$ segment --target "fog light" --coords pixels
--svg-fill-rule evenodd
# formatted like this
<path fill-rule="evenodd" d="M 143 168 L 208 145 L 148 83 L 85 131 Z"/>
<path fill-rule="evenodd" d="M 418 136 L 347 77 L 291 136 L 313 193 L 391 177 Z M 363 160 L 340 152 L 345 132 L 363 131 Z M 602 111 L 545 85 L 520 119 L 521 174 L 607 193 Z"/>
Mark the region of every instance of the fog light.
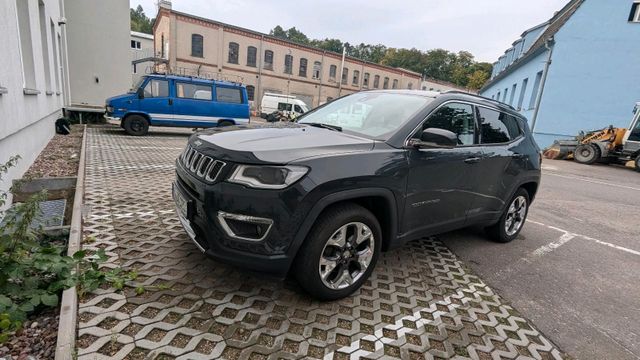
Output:
<path fill-rule="evenodd" d="M 273 224 L 273 220 L 245 215 L 233 214 L 219 211 L 217 217 L 220 224 L 223 229 L 229 237 L 236 239 L 255 242 L 264 240 L 268 234 Z"/>

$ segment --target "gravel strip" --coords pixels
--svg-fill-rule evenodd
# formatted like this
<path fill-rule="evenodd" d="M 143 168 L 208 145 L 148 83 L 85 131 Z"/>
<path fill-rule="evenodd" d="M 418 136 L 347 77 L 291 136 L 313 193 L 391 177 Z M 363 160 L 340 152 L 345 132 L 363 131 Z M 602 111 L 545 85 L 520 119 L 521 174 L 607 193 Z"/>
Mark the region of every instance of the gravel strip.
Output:
<path fill-rule="evenodd" d="M 76 176 L 78 167 L 83 133 L 83 125 L 71 125 L 71 134 L 65 135 L 55 134 L 48 144 L 28 170 L 24 177 L 29 178 L 54 177 Z"/>

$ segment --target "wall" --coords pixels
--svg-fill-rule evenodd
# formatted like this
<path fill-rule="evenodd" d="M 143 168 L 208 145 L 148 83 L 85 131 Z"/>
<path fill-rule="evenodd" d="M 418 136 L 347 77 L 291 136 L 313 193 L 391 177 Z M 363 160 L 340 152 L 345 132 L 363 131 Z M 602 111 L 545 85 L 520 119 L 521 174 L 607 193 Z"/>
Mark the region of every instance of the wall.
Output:
<path fill-rule="evenodd" d="M 130 16 L 128 0 L 65 0 L 65 5 L 67 21 L 68 64 L 71 71 L 69 75 L 71 95 L 69 101 L 71 105 L 87 105 L 103 107 L 106 98 L 125 92 L 131 85 L 130 40 Z"/>
<path fill-rule="evenodd" d="M 32 95 L 26 95 L 22 57 L 29 55 L 29 49 L 21 48 L 20 35 L 17 17 L 16 0 L 5 0 L 0 3 L 0 41 L 3 45 L 4 51 L 0 57 L 0 86 L 7 91 L 0 95 L 0 163 L 5 163 L 10 156 L 18 155 L 22 158 L 16 167 L 12 168 L 0 184 L 0 189 L 7 191 L 13 179 L 20 178 L 29 167 L 54 134 L 54 121 L 61 116 L 64 88 L 62 72 L 63 63 L 60 58 L 61 45 L 58 39 L 61 29 L 58 23 L 61 13 L 58 0 L 43 0 L 45 26 L 40 26 L 41 17 L 38 0 L 24 0 L 29 12 L 28 28 L 31 34 L 30 48 L 32 52 L 33 66 L 32 72 L 34 83 L 28 86 L 34 90 Z M 48 66 L 49 77 L 44 75 Z M 46 32 L 41 36 L 42 29 Z M 45 61 L 50 62 L 47 67 Z"/>
<path fill-rule="evenodd" d="M 586 0 L 555 36 L 556 44 L 536 129 L 536 132 L 566 135 L 575 135 L 578 131 L 602 128 L 611 124 L 615 126 L 626 127 L 631 120 L 633 106 L 640 98 L 640 49 L 638 41 L 640 37 L 640 23 L 627 23 L 632 1 L 622 1 Z"/>

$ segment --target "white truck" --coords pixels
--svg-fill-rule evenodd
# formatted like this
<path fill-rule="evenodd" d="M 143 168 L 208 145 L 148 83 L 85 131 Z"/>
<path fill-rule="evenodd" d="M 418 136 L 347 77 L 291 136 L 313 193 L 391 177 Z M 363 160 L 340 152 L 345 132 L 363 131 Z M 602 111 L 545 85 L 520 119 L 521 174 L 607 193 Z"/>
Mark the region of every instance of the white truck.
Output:
<path fill-rule="evenodd" d="M 288 117 L 294 118 L 309 111 L 309 109 L 305 103 L 301 100 L 296 98 L 295 96 L 272 93 L 265 93 L 261 102 L 261 117 L 265 118 L 268 115 L 279 110 Z"/>

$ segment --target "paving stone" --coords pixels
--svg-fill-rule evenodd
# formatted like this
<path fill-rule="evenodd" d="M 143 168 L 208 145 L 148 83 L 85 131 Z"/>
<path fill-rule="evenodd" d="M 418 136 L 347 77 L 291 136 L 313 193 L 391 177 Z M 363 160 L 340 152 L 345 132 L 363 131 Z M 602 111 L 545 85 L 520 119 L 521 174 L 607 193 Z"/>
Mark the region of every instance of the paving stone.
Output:
<path fill-rule="evenodd" d="M 143 295 L 136 295 L 132 288 L 118 293 L 113 289 L 99 289 L 80 300 L 78 319 L 78 359 L 170 358 L 187 359 L 285 359 L 308 358 L 341 359 L 413 358 L 499 359 L 561 359 L 560 351 L 476 276 L 469 273 L 451 251 L 435 238 L 420 239 L 381 256 L 375 271 L 361 289 L 349 298 L 325 303 L 315 301 L 292 285 L 272 280 L 215 262 L 201 254 L 182 229 L 174 211 L 171 194 L 175 160 L 186 143 L 189 132 L 182 129 L 154 129 L 150 136 L 140 137 L 127 136 L 119 129 L 105 126 L 88 128 L 87 161 L 85 192 L 84 233 L 93 240 L 82 245 L 87 250 L 105 249 L 111 267 L 122 266 L 140 273 L 134 284 L 148 289 Z"/>

